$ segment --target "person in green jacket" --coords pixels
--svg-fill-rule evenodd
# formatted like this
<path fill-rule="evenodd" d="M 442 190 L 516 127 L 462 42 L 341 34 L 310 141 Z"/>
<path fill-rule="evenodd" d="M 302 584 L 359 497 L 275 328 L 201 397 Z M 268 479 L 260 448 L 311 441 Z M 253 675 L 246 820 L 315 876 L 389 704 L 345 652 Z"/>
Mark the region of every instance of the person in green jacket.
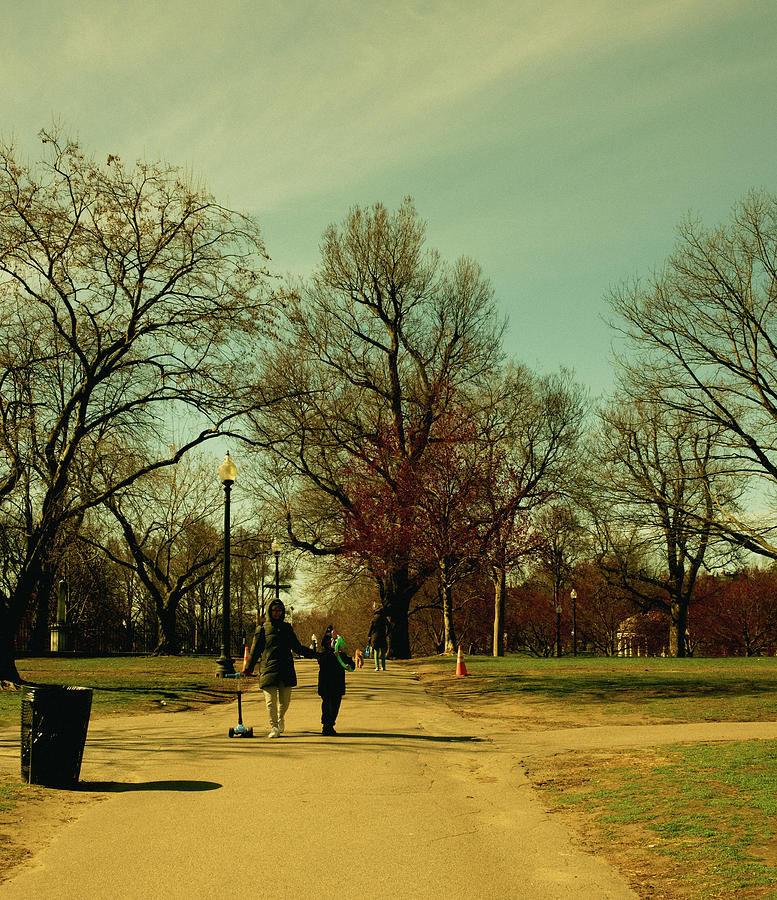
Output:
<path fill-rule="evenodd" d="M 285 731 L 285 715 L 291 700 L 292 689 L 297 683 L 293 656 L 294 652 L 304 657 L 313 659 L 317 657 L 316 651 L 302 645 L 295 634 L 291 625 L 285 621 L 285 606 L 279 599 L 275 599 L 269 604 L 267 621 L 256 630 L 245 673 L 249 676 L 260 660 L 260 687 L 263 692 L 268 711 L 270 727 L 268 738 L 277 738 Z"/>

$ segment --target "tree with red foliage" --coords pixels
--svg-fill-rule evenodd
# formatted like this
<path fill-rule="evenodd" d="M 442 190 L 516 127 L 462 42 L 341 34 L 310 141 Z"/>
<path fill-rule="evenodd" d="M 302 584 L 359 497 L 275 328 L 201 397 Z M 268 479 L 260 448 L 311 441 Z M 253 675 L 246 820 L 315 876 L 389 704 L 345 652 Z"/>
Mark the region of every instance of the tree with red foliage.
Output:
<path fill-rule="evenodd" d="M 460 405 L 446 409 L 431 426 L 427 450 L 415 465 L 398 466 L 392 480 L 375 475 L 389 470 L 390 460 L 398 455 L 391 434 L 363 447 L 345 483 L 351 503 L 344 511 L 343 555 L 347 559 L 356 559 L 378 579 L 384 578 L 400 558 L 412 561 L 412 570 L 423 574 L 424 581 L 432 575 L 443 622 L 443 647 L 445 652 L 455 653 L 457 642 L 454 615 L 454 588 L 481 566 L 490 525 L 484 501 L 488 471 L 481 463 L 486 447 L 479 434 L 475 411 Z"/>
<path fill-rule="evenodd" d="M 506 626 L 508 633 L 508 647 L 513 650 L 524 650 L 537 657 L 548 657 L 553 656 L 556 636 L 556 616 L 548 594 L 542 585 L 530 582 L 519 587 L 508 589 L 508 607 L 509 613 L 506 620 Z"/>
<path fill-rule="evenodd" d="M 453 588 L 478 570 L 487 551 L 487 542 L 490 529 L 489 511 L 484 501 L 487 496 L 489 472 L 483 463 L 488 450 L 487 444 L 481 439 L 473 412 L 460 408 L 435 424 L 432 452 L 426 455 L 423 471 L 423 484 L 418 498 L 416 523 L 418 530 L 416 545 L 420 557 L 434 564 L 444 628 L 444 652 L 454 654 L 458 645 L 454 620 Z"/>
<path fill-rule="evenodd" d="M 618 653 L 617 636 L 622 622 L 635 613 L 635 604 L 611 583 L 600 568 L 592 562 L 579 562 L 575 567 L 572 577 L 577 592 L 576 605 L 576 623 L 579 644 L 609 657 Z"/>
<path fill-rule="evenodd" d="M 777 573 L 772 569 L 746 568 L 732 576 L 706 576 L 699 580 L 692 605 L 690 619 L 690 632 L 692 644 L 697 651 L 707 656 L 745 656 L 774 655 L 777 650 Z"/>
<path fill-rule="evenodd" d="M 493 655 L 503 654 L 504 611 L 506 572 L 521 558 L 536 549 L 537 534 L 528 527 L 530 511 L 561 492 L 572 465 L 571 456 L 579 438 L 584 406 L 582 394 L 566 374 L 540 378 L 521 367 L 512 367 L 499 378 L 491 380 L 476 397 L 464 391 L 450 393 L 449 405 L 432 424 L 425 453 L 411 466 L 395 466 L 396 475 L 390 480 L 382 477 L 398 454 L 391 434 L 365 446 L 347 484 L 351 505 L 345 509 L 345 553 L 358 558 L 379 578 L 387 561 L 404 555 L 425 578 L 434 573 L 443 620 L 445 652 L 454 653 L 458 644 L 454 619 L 454 587 L 479 572 L 489 572 L 494 589 Z"/>

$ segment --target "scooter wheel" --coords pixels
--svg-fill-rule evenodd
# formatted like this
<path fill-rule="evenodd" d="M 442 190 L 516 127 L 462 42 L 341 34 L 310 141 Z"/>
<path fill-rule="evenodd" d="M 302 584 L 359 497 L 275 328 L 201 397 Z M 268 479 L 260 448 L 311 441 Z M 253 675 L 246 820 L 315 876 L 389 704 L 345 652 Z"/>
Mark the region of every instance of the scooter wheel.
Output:
<path fill-rule="evenodd" d="M 247 732 L 247 736 L 252 738 L 253 736 L 253 727 L 249 728 Z"/>
<path fill-rule="evenodd" d="M 234 733 L 234 728 L 230 727 L 228 732 L 228 736 L 231 738 L 234 737 L 235 731 Z"/>

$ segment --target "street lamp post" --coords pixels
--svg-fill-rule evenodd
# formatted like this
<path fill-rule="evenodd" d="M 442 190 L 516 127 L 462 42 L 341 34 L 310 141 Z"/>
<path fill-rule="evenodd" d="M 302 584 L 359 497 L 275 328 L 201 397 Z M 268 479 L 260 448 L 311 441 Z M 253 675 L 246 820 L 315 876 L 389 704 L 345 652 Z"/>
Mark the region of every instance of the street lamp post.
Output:
<path fill-rule="evenodd" d="M 275 599 L 279 600 L 280 583 L 279 580 L 279 558 L 281 550 L 281 546 L 275 538 L 272 544 L 272 551 L 275 557 Z"/>
<path fill-rule="evenodd" d="M 562 607 L 560 603 L 556 607 L 556 656 L 561 658 L 561 619 Z"/>
<path fill-rule="evenodd" d="M 576 608 L 577 592 L 575 588 L 572 588 L 570 595 L 572 602 L 572 625 L 573 647 L 573 656 L 577 656 L 577 640 L 576 617 Z"/>
<path fill-rule="evenodd" d="M 236 478 L 237 470 L 228 452 L 218 470 L 219 477 L 225 491 L 224 522 L 224 552 L 221 655 L 218 661 L 217 677 L 224 677 L 234 674 L 234 662 L 231 656 L 230 616 L 230 502 L 231 488 Z"/>

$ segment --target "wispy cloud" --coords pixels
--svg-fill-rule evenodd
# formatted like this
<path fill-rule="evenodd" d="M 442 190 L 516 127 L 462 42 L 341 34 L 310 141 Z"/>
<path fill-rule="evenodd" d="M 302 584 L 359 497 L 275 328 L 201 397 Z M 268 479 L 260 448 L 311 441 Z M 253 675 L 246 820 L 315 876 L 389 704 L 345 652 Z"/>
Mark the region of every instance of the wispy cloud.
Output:
<path fill-rule="evenodd" d="M 658 262 L 681 214 L 706 202 L 712 216 L 727 209 L 741 188 L 774 181 L 777 4 L 722 0 L 371 0 L 130 0 L 29 0 L 6 5 L 0 35 L 0 133 L 18 138 L 33 155 L 36 131 L 59 116 L 90 152 L 163 158 L 194 170 L 223 202 L 258 213 L 279 266 L 308 272 L 322 226 L 344 214 L 351 203 L 415 194 L 444 254 L 473 253 L 519 309 L 514 344 L 522 353 L 541 353 L 546 366 L 554 353 L 583 372 L 605 365 L 606 341 L 591 313 L 612 279 Z"/>
<path fill-rule="evenodd" d="M 632 4 L 606 0 L 506 3 L 502 0 L 400 0 L 380 3 L 351 0 L 323 4 L 227 1 L 215 6 L 202 0 L 122 3 L 74 2 L 62 6 L 61 17 L 40 25 L 41 11 L 34 2 L 19 7 L 21 43 L 8 65 L 25 72 L 54 113 L 61 113 L 76 131 L 97 129 L 101 118 L 110 124 L 117 153 L 124 142 L 147 153 L 190 164 L 258 208 L 270 209 L 371 177 L 374 173 L 451 152 L 451 142 L 467 147 L 512 132 L 525 136 L 553 124 L 562 112 L 574 122 L 582 113 L 564 105 L 563 87 L 557 94 L 559 106 L 543 106 L 533 100 L 546 81 L 570 79 L 569 96 L 574 96 L 574 78 L 602 54 L 643 52 L 693 26 L 735 13 L 732 0 L 660 0 Z M 627 102 L 649 105 L 666 96 L 666 83 L 646 80 L 639 98 L 632 90 Z M 478 123 L 477 132 L 460 126 L 465 116 Z M 33 57 L 24 37 L 39 44 L 41 52 Z"/>

